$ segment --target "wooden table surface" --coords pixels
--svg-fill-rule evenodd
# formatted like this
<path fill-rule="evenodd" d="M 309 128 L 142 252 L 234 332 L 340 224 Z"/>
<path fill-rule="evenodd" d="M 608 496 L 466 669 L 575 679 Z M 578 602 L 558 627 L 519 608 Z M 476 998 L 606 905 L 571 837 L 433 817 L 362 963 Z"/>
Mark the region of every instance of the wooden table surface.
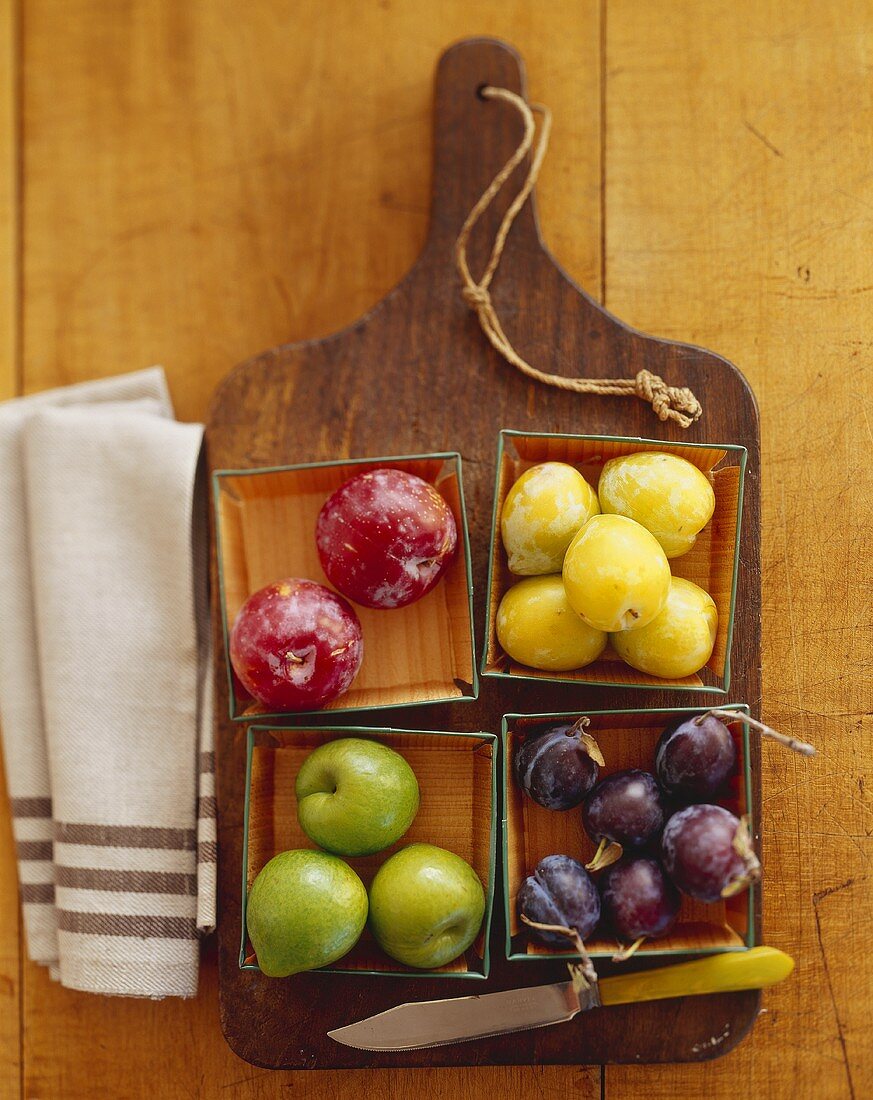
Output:
<path fill-rule="evenodd" d="M 365 1091 L 371 1097 L 540 1096 L 596 1098 L 867 1097 L 873 1095 L 870 845 L 873 805 L 864 774 L 871 757 L 871 381 L 873 278 L 873 5 L 862 0 L 550 0 L 420 0 L 185 0 L 0 0 L 0 397 L 160 363 L 166 365 L 180 418 L 201 418 L 214 384 L 240 359 L 284 340 L 325 334 L 353 320 L 392 286 L 414 259 L 428 226 L 431 72 L 441 49 L 458 37 L 483 33 L 507 38 L 526 56 L 531 95 L 552 105 L 556 128 L 538 192 L 545 238 L 568 271 L 623 319 L 645 330 L 718 349 L 745 370 L 760 400 L 763 444 L 764 717 L 785 731 L 816 742 L 821 754 L 812 763 L 764 746 L 765 938 L 798 961 L 793 979 L 767 994 L 755 1032 L 727 1058 L 695 1066 L 271 1074 L 236 1059 L 219 1033 L 214 950 L 206 946 L 200 996 L 192 1002 L 111 1001 L 58 988 L 24 958 L 7 806 L 0 806 L 0 1097 L 60 1098 L 333 1096 Z"/>

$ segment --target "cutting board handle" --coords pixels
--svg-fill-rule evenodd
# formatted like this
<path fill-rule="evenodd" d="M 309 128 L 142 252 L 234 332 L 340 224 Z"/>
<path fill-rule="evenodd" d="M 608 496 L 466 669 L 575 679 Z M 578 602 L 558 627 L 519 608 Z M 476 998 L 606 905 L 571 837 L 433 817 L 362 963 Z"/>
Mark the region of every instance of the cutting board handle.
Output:
<path fill-rule="evenodd" d="M 451 251 L 465 218 L 494 175 L 516 150 L 523 133 L 523 123 L 517 112 L 505 104 L 481 98 L 479 91 L 483 85 L 502 87 L 526 97 L 526 82 L 523 59 L 508 44 L 492 38 L 469 38 L 450 46 L 441 56 L 436 70 L 434 100 L 434 163 L 428 247 Z M 513 224 L 512 233 L 516 246 L 532 248 L 540 244 L 533 193 Z M 527 159 L 518 169 L 475 236 L 481 242 L 490 242 L 499 212 L 500 216 L 522 182 L 527 165 Z M 478 261 L 475 240 L 471 250 Z M 480 244 L 482 262 L 485 253 Z"/>

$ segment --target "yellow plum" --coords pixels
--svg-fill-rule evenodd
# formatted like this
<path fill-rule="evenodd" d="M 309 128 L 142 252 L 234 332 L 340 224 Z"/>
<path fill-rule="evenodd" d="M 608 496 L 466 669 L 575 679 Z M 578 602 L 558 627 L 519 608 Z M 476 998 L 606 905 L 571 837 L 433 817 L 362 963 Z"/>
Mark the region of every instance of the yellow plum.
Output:
<path fill-rule="evenodd" d="M 718 620 L 716 605 L 708 593 L 694 583 L 679 577 L 673 577 L 665 607 L 649 624 L 637 630 L 613 634 L 611 638 L 612 645 L 622 659 L 633 668 L 651 675 L 668 679 L 679 679 L 693 674 L 705 666 L 713 651 Z"/>
<path fill-rule="evenodd" d="M 660 452 L 640 452 L 611 459 L 604 466 L 599 480 L 598 491 L 602 512 L 622 515 L 636 521 L 648 529 L 660 543 L 669 559 L 677 557 L 691 549 L 699 532 L 711 518 L 715 505 L 714 491 L 711 483 L 701 470 L 685 459 L 672 454 Z"/>
<path fill-rule="evenodd" d="M 603 514 L 593 517 L 575 536 L 566 553 L 563 569 L 563 581 L 570 605 L 590 626 L 610 632 L 632 631 L 644 626 L 657 616 L 667 600 L 671 577 L 668 561 L 658 541 L 645 527 L 623 516 Z"/>
<path fill-rule="evenodd" d="M 578 470 L 567 464 L 559 462 L 546 462 L 528 469 L 512 486 L 504 501 L 501 519 L 501 530 L 510 570 L 517 575 L 532 576 L 559 572 L 568 546 L 576 532 L 594 515 L 600 512 L 596 493 Z"/>
<path fill-rule="evenodd" d="M 605 648 L 607 637 L 605 632 L 592 628 L 575 613 L 568 602 L 560 574 L 533 577 L 520 581 L 505 593 L 498 608 L 496 624 L 498 640 L 506 653 L 514 660 L 537 669 L 560 672 L 581 668 L 597 659 Z"/>

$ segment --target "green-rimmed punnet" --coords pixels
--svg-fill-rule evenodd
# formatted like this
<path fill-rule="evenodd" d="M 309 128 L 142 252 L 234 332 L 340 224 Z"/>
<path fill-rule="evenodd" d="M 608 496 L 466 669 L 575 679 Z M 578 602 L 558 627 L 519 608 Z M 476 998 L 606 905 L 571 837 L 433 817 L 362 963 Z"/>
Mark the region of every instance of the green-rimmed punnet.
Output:
<path fill-rule="evenodd" d="M 720 443 L 691 443 L 618 436 L 531 432 L 502 429 L 498 438 L 486 595 L 486 619 L 480 669 L 481 675 L 488 677 L 649 690 L 673 690 L 725 695 L 729 689 L 731 677 L 731 653 L 736 607 L 747 449 L 743 446 Z M 503 553 L 500 532 L 500 491 L 503 460 L 508 448 L 523 440 L 554 441 L 559 450 L 561 445 L 629 444 L 635 449 L 667 450 L 672 453 L 713 451 L 723 453 L 712 465 L 710 472 L 721 473 L 729 466 L 737 469 L 735 529 L 733 540 L 728 589 L 723 675 L 706 668 L 697 673 L 699 684 L 658 678 L 635 672 L 619 661 L 613 662 L 623 671 L 621 676 L 610 677 L 603 672 L 613 661 L 601 661 L 572 673 L 554 673 L 537 671 L 514 662 L 511 671 L 501 666 L 502 662 L 494 659 L 494 652 L 501 653 L 495 630 L 497 601 L 493 587 L 501 582 L 495 567 Z M 562 461 L 579 466 L 599 463 L 595 455 L 581 461 L 564 454 L 555 454 L 535 461 Z M 672 566 L 677 575 L 682 575 L 682 557 L 673 560 Z"/>
<path fill-rule="evenodd" d="M 481 932 L 481 955 L 477 955 L 475 947 L 468 950 L 466 960 L 474 968 L 463 971 L 433 970 L 414 970 L 395 963 L 386 955 L 384 969 L 343 967 L 342 960 L 323 968 L 323 972 L 357 975 L 437 978 L 486 979 L 490 971 L 490 929 L 494 898 L 497 854 L 497 790 L 499 766 L 499 741 L 496 735 L 484 732 L 458 732 L 342 726 L 323 726 L 303 728 L 258 725 L 249 727 L 247 734 L 246 779 L 242 848 L 240 969 L 260 970 L 256 961 L 249 961 L 251 949 L 247 933 L 246 920 L 249 874 L 249 855 L 253 810 L 253 762 L 256 748 L 279 749 L 294 743 L 295 737 L 326 734 L 325 741 L 340 737 L 369 737 L 396 748 L 398 739 L 440 739 L 445 741 L 445 752 L 476 752 L 484 746 L 490 746 L 488 776 L 470 793 L 474 811 L 478 800 L 481 805 L 478 828 L 487 829 L 487 854 L 477 871 L 481 880 L 487 863 L 487 882 L 483 882 L 486 903 Z M 414 821 L 412 828 L 399 843 L 400 848 L 416 840 L 446 847 L 442 835 L 424 836 L 416 834 Z M 384 854 L 347 860 L 353 868 L 360 869 L 362 861 L 372 868 L 374 861 L 382 863 L 395 848 L 388 848 Z M 426 779 L 417 772 L 423 806 L 428 796 Z M 282 797 L 293 799 L 293 782 Z M 299 847 L 314 847 L 309 841 L 301 840 Z"/>
<path fill-rule="evenodd" d="M 247 469 L 220 469 L 212 473 L 213 504 L 214 508 L 219 597 L 224 644 L 230 719 L 240 722 L 260 721 L 317 714 L 343 715 L 362 710 L 379 710 L 402 706 L 420 706 L 475 700 L 479 692 L 479 679 L 475 648 L 472 567 L 469 534 L 464 494 L 461 456 L 456 452 L 435 452 L 423 454 L 334 460 L 329 461 Z M 459 555 L 462 559 L 466 588 L 467 612 L 469 616 L 469 681 L 466 667 L 463 676 L 456 675 L 451 684 L 447 684 L 445 696 L 433 698 L 395 698 L 388 702 L 343 704 L 343 696 L 338 700 L 339 704 L 308 712 L 259 712 L 245 713 L 238 697 L 229 657 L 229 637 L 232 624 L 229 620 L 227 600 L 225 533 L 220 503 L 222 487 L 228 480 L 342 467 L 393 465 L 436 460 L 444 464 L 436 480 L 436 486 L 450 476 L 456 477 L 460 515 L 459 532 Z M 378 613 L 387 617 L 403 614 L 404 609 Z M 367 635 L 365 631 L 363 661 L 367 661 Z"/>
<path fill-rule="evenodd" d="M 501 825 L 503 896 L 505 924 L 505 956 L 512 962 L 539 962 L 578 957 L 572 952 L 527 953 L 524 949 L 528 939 L 525 933 L 511 934 L 513 901 L 510 888 L 508 804 L 514 782 L 509 763 L 509 736 L 516 723 L 522 720 L 537 724 L 549 724 L 577 718 L 582 712 L 593 721 L 588 730 L 596 739 L 605 758 L 609 762 L 609 730 L 634 728 L 633 716 L 645 720 L 641 728 L 651 732 L 651 760 L 641 747 L 639 760 L 633 765 L 649 771 L 654 768 L 654 747 L 663 727 L 676 717 L 705 714 L 709 708 L 701 706 L 642 710 L 638 708 L 617 710 L 505 714 L 502 721 L 501 752 L 502 756 L 503 816 Z M 744 934 L 734 931 L 734 936 L 741 936 L 742 942 L 700 947 L 690 946 L 671 948 L 660 946 L 657 940 L 648 941 L 634 953 L 638 956 L 665 957 L 679 955 L 699 955 L 746 950 L 756 945 L 755 892 L 758 887 L 752 884 L 742 903 L 746 926 Z M 750 818 L 749 824 L 753 836 L 751 769 L 748 722 L 743 721 L 739 778 L 739 789 L 744 805 L 737 808 Z M 731 703 L 724 707 L 748 715 L 750 708 L 746 703 Z M 611 958 L 616 947 L 606 950 L 591 949 L 592 957 Z M 542 814 L 579 815 L 579 809 L 552 811 L 543 809 Z M 566 851 L 558 854 L 579 858 L 580 852 Z M 598 720 L 611 718 L 617 721 L 601 725 Z M 533 867 L 527 867 L 525 873 L 533 872 Z"/>

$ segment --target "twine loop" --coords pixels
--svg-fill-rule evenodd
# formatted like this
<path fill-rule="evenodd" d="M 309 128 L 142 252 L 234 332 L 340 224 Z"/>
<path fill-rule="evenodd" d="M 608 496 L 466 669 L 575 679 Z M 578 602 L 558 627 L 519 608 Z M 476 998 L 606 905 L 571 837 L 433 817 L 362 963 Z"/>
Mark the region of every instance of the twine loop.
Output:
<path fill-rule="evenodd" d="M 484 334 L 494 348 L 511 364 L 528 377 L 547 385 L 569 391 L 603 395 L 635 396 L 650 403 L 660 421 L 671 420 L 686 429 L 702 415 L 702 407 L 690 389 L 668 385 L 661 377 L 645 369 L 640 370 L 634 378 L 612 379 L 590 379 L 551 374 L 534 367 L 518 354 L 501 326 L 489 289 L 501 259 L 508 234 L 515 219 L 533 189 L 546 153 L 551 125 L 551 114 L 546 106 L 527 103 L 522 97 L 506 89 L 487 86 L 480 93 L 485 99 L 499 99 L 512 105 L 521 115 L 524 125 L 524 134 L 516 150 L 490 183 L 465 220 L 455 245 L 455 262 L 462 281 L 461 296 L 477 316 Z M 473 228 L 533 145 L 536 128 L 534 111 L 542 117 L 539 137 L 524 182 L 506 212 L 498 228 L 484 273 L 478 281 L 471 274 L 467 259 L 467 245 Z"/>

